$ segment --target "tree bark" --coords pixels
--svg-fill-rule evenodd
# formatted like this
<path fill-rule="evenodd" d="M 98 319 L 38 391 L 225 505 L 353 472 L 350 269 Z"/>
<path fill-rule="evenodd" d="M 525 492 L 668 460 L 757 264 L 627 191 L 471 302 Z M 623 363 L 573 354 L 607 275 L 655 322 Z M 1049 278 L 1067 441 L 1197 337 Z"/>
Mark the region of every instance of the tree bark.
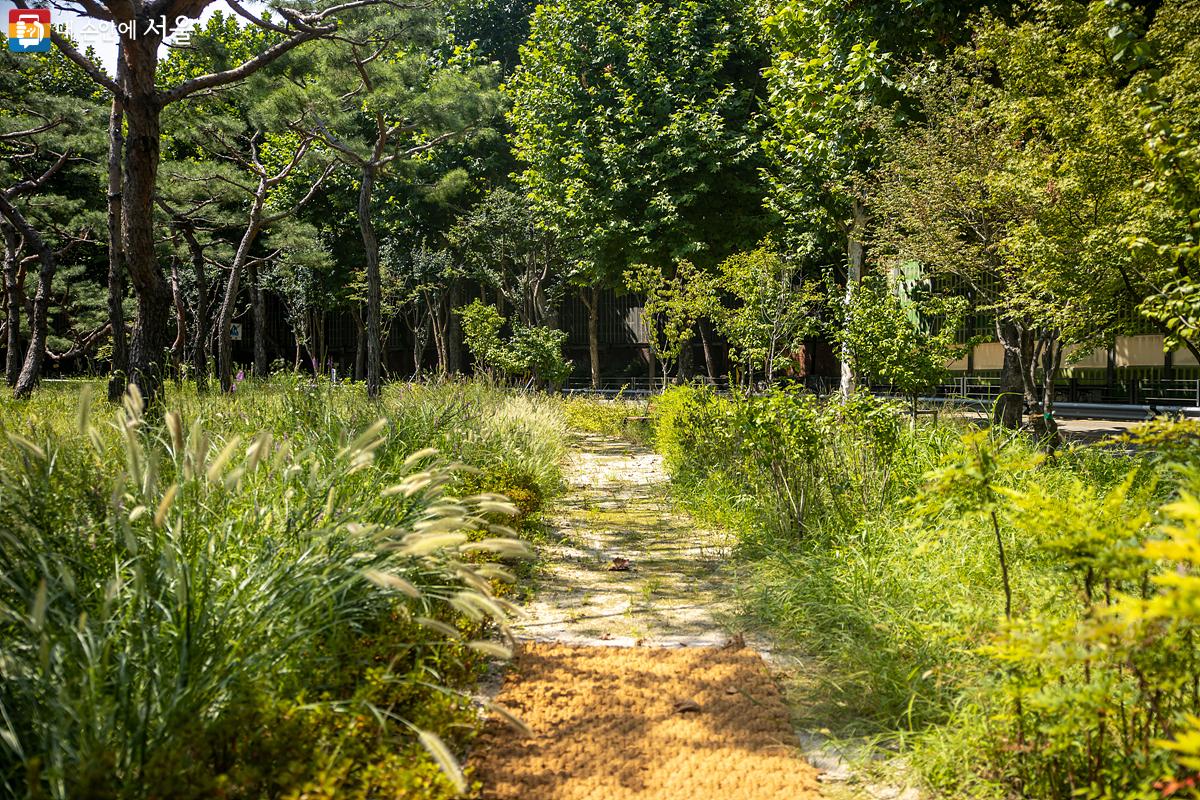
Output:
<path fill-rule="evenodd" d="M 21 213 L 4 195 L 0 193 L 0 214 L 20 233 L 27 247 L 32 249 L 37 256 L 40 266 L 36 293 L 33 301 L 30 325 L 30 339 L 21 370 L 15 383 L 14 392 L 16 397 L 27 397 L 40 379 L 41 368 L 45 357 L 49 305 L 53 279 L 56 271 L 56 259 L 53 251 L 34 227 L 30 225 Z"/>
<path fill-rule="evenodd" d="M 600 385 L 599 342 L 599 289 L 594 285 L 580 290 L 580 297 L 588 312 L 587 328 L 591 384 L 593 389 L 599 389 Z"/>
<path fill-rule="evenodd" d="M 706 326 L 703 320 L 698 320 L 697 325 L 702 346 L 707 376 L 711 382 L 715 382 L 717 377 L 716 367 Z"/>
<path fill-rule="evenodd" d="M 686 341 L 680 348 L 677 369 L 677 375 L 680 381 L 685 381 L 692 377 L 692 371 L 693 353 L 690 341 Z"/>
<path fill-rule="evenodd" d="M 381 345 L 380 336 L 381 294 L 378 243 L 371 215 L 373 187 L 376 175 L 376 165 L 368 163 L 362 167 L 358 208 L 360 228 L 364 249 L 368 293 L 367 324 L 367 395 L 376 399 L 381 393 Z"/>
<path fill-rule="evenodd" d="M 123 260 L 122 225 L 122 194 L 123 180 L 122 157 L 124 146 L 123 120 L 124 112 L 120 98 L 114 97 L 111 106 L 108 131 L 109 146 L 107 175 L 108 287 L 108 315 L 111 331 L 111 363 L 107 394 L 110 402 L 118 402 L 127 389 L 129 365 L 128 344 L 123 304 L 126 290 L 126 278 Z M 118 48 L 116 80 L 119 85 L 124 85 L 123 56 Z"/>
<path fill-rule="evenodd" d="M 5 241 L 5 250 L 3 272 L 6 312 L 6 381 L 8 386 L 15 387 L 21 370 L 22 359 L 21 346 L 21 328 L 22 294 L 19 274 L 21 267 L 20 261 L 23 247 L 21 238 L 13 226 L 4 223 L 2 227 Z"/>
<path fill-rule="evenodd" d="M 266 345 L 267 326 L 264 296 L 260 285 L 257 261 L 252 260 L 249 266 L 248 277 L 250 284 L 250 291 L 254 332 L 253 347 L 253 373 L 256 378 L 266 378 L 269 370 Z"/>
<path fill-rule="evenodd" d="M 238 295 L 240 291 L 240 281 L 241 273 L 249 257 L 249 252 L 260 230 L 262 210 L 265 199 L 265 187 L 260 179 L 259 189 L 256 193 L 251 209 L 248 222 L 235 254 L 226 283 L 225 291 L 218 315 L 217 332 L 218 342 L 217 357 L 219 378 L 222 391 L 229 392 L 233 386 L 233 365 L 231 328 Z M 255 336 L 259 335 L 256 329 Z"/>
<path fill-rule="evenodd" d="M 1000 395 L 993 409 L 993 423 L 1002 427 L 1015 430 L 1020 427 L 1024 400 L 1024 381 L 1022 376 L 1020 335 L 1016 325 L 1011 322 L 997 318 L 995 322 L 997 337 L 1003 348 L 1003 359 L 999 389 Z"/>
<path fill-rule="evenodd" d="M 179 280 L 177 264 L 173 260 L 171 267 L 171 286 L 175 316 L 176 336 L 170 349 L 173 364 L 172 367 L 177 373 L 183 360 L 187 339 L 187 332 L 186 311 Z"/>
<path fill-rule="evenodd" d="M 165 356 L 170 343 L 169 329 L 172 300 L 170 288 L 156 257 L 153 208 L 160 151 L 162 101 L 155 87 L 158 51 L 162 35 L 148 29 L 143 20 L 135 20 L 136 33 L 122 35 L 121 50 L 125 67 L 125 87 L 129 101 L 125 108 L 127 127 L 124 155 L 124 180 L 121 209 L 125 264 L 136 295 L 137 313 L 129 350 L 129 380 L 137 385 L 146 404 L 153 405 L 161 394 Z"/>
<path fill-rule="evenodd" d="M 181 226 L 181 231 L 188 245 L 191 256 L 197 296 L 196 307 L 193 316 L 193 326 L 191 346 L 191 353 L 195 384 L 198 392 L 204 393 L 207 388 L 207 341 L 209 333 L 208 316 L 209 294 L 205 259 L 203 249 L 190 226 L 185 221 Z"/>
<path fill-rule="evenodd" d="M 1047 451 L 1052 453 L 1062 444 L 1057 422 L 1054 417 L 1054 388 L 1060 367 L 1063 348 L 1059 337 L 1055 332 L 1047 335 L 1041 343 L 1040 355 L 1041 379 L 1038 388 L 1039 402 L 1037 406 L 1040 412 L 1033 425 L 1035 436 L 1040 440 Z"/>
<path fill-rule="evenodd" d="M 457 282 L 452 282 L 448 289 L 447 302 L 446 366 L 447 374 L 456 374 L 462 371 L 462 339 L 461 326 L 458 314 L 454 313 L 459 304 L 460 290 Z"/>
<path fill-rule="evenodd" d="M 860 200 L 856 199 L 852 204 L 852 221 L 847 242 L 847 273 L 845 303 L 848 308 L 862 280 L 865 261 L 865 240 L 867 221 L 866 209 Z M 848 399 L 855 390 L 857 382 L 847 347 L 842 347 L 840 391 L 843 399 Z"/>

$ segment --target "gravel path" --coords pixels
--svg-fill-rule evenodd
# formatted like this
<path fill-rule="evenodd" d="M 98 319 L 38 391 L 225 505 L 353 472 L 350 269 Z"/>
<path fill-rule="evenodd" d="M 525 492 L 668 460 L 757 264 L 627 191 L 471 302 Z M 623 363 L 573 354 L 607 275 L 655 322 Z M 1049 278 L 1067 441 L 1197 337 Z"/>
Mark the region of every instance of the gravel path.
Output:
<path fill-rule="evenodd" d="M 760 655 L 735 632 L 727 563 L 731 542 L 725 535 L 697 527 L 689 517 L 673 512 L 667 498 L 667 478 L 658 455 L 622 442 L 587 435 L 578 443 L 568 469 L 569 490 L 551 514 L 552 542 L 540 548 L 544 558 L 536 598 L 513 630 L 522 644 L 495 700 L 518 716 L 530 730 L 528 736 L 495 719 L 487 725 L 471 760 L 487 800 L 810 800 L 820 797 L 817 771 L 802 758 L 783 698 Z"/>
<path fill-rule="evenodd" d="M 598 436 L 583 436 L 568 465 L 569 489 L 550 514 L 551 542 L 541 548 L 544 560 L 536 597 L 514 629 L 518 637 L 542 641 L 620 645 L 723 645 L 735 631 L 729 578 L 724 572 L 732 542 L 727 535 L 699 528 L 689 517 L 673 512 L 667 496 L 668 482 L 659 454 Z"/>

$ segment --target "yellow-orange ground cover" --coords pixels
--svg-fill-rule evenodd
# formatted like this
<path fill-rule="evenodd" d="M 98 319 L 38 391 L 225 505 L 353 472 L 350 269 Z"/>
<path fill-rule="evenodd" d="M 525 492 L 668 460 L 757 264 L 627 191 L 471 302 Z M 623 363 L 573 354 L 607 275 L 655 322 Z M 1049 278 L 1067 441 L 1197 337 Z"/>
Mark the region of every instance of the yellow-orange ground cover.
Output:
<path fill-rule="evenodd" d="M 518 715 L 533 732 L 525 737 L 497 719 L 489 723 L 476 747 L 473 760 L 486 800 L 801 800 L 818 797 L 815 771 L 799 757 L 785 704 L 760 657 L 750 649 L 611 647 L 525 643 L 496 701 Z"/>

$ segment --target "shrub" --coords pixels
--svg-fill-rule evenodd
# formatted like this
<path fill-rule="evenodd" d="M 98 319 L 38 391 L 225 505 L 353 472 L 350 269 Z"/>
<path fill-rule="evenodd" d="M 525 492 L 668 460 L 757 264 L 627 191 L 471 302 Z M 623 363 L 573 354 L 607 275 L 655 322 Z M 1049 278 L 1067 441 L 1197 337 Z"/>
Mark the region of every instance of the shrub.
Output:
<path fill-rule="evenodd" d="M 803 647 L 819 680 L 807 684 L 803 707 L 812 726 L 906 745 L 906 757 L 932 787 L 947 796 L 1145 798 L 1192 792 L 1200 769 L 1200 727 L 1195 710 L 1200 688 L 1195 584 L 1198 477 L 1194 423 L 1148 425 L 1130 438 L 1144 449 L 1132 457 L 1104 448 L 1070 447 L 1046 459 L 1031 439 L 961 426 L 952 420 L 909 426 L 897 407 L 866 398 L 824 405 L 810 397 L 774 392 L 758 397 L 723 397 L 686 387 L 668 392 L 656 406 L 656 437 L 680 497 L 696 511 L 737 526 L 747 608 L 782 638 Z"/>

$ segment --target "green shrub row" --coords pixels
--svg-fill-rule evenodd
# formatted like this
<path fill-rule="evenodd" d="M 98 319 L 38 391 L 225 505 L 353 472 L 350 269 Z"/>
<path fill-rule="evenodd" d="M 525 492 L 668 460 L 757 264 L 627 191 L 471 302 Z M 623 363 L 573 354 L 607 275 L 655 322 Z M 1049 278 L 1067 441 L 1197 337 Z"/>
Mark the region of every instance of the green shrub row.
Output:
<path fill-rule="evenodd" d="M 800 705 L 809 725 L 839 734 L 874 737 L 900 747 L 930 787 L 947 796 L 1149 798 L 1194 791 L 1200 766 L 1200 653 L 1196 639 L 1200 610 L 1200 425 L 1193 423 L 1148 425 L 1119 448 L 1068 447 L 1048 459 L 1026 438 L 951 420 L 913 426 L 897 406 L 865 397 L 824 405 L 811 396 L 779 390 L 752 397 L 722 397 L 701 389 L 679 386 L 654 402 L 655 436 L 680 498 L 693 509 L 740 532 L 739 559 L 748 568 L 741 589 L 747 609 L 778 636 L 797 644 L 808 656 Z"/>

